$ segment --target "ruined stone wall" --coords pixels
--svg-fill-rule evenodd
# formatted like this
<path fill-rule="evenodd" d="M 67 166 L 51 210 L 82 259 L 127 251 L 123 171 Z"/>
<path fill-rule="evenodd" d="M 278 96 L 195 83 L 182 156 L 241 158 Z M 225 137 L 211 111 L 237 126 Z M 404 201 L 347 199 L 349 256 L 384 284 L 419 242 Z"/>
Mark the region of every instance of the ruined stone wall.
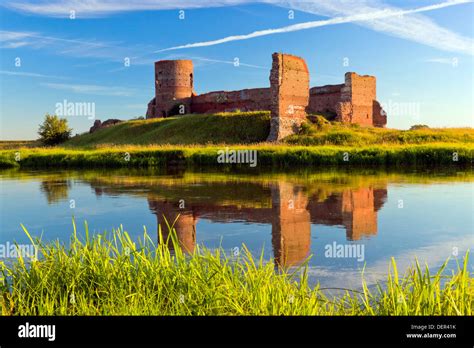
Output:
<path fill-rule="evenodd" d="M 270 110 L 270 88 L 254 88 L 235 91 L 216 91 L 203 94 L 192 97 L 191 109 L 193 113 L 204 113 L 227 112 L 238 110 L 244 111 L 265 110 Z"/>
<path fill-rule="evenodd" d="M 373 126 L 378 127 L 385 127 L 387 123 L 387 118 L 386 113 L 378 101 L 374 100 L 373 103 Z"/>
<path fill-rule="evenodd" d="M 376 97 L 376 82 L 375 77 L 366 75 L 362 76 L 352 72 L 345 73 L 345 83 L 341 90 L 341 99 L 336 109 L 337 113 L 337 120 L 341 122 L 354 123 L 365 126 L 373 126 L 373 103 Z"/>
<path fill-rule="evenodd" d="M 337 121 L 345 123 L 353 123 L 365 126 L 385 127 L 387 120 L 386 115 L 376 98 L 376 78 L 368 75 L 359 75 L 353 72 L 345 73 L 345 84 L 314 87 L 309 90 L 309 73 L 305 62 L 302 58 L 286 54 L 274 53 L 272 57 L 272 68 L 270 74 L 270 88 L 258 88 L 235 91 L 215 91 L 199 95 L 195 94 L 193 88 L 193 65 L 191 60 L 167 60 L 155 62 L 155 96 L 148 105 L 146 118 L 165 117 L 178 114 L 226 112 L 238 110 L 244 111 L 263 110 L 271 110 L 271 130 L 267 141 L 276 141 L 297 132 L 300 126 L 306 120 L 306 112 L 315 113 L 334 113 Z"/>
<path fill-rule="evenodd" d="M 362 125 L 370 126 L 373 125 L 373 103 L 376 98 L 376 77 L 367 75 L 361 76 L 352 72 L 345 73 L 345 85 L 343 89 L 341 98 L 343 102 L 349 99 L 352 105 L 351 123 L 356 123 Z"/>
<path fill-rule="evenodd" d="M 149 104 L 147 114 L 147 118 L 164 117 L 169 116 L 172 109 L 178 105 L 183 105 L 184 109 L 184 113 L 190 113 L 191 96 L 193 95 L 193 64 L 191 60 L 162 60 L 155 63 L 155 94 L 154 103 Z"/>
<path fill-rule="evenodd" d="M 327 85 L 319 87 L 314 87 L 310 89 L 310 97 L 308 109 L 308 113 L 325 113 L 327 112 L 336 113 L 336 105 L 340 102 L 341 96 L 341 90 L 344 84 L 337 85 Z"/>
<path fill-rule="evenodd" d="M 300 126 L 306 120 L 306 110 L 309 100 L 309 73 L 306 63 L 302 58 L 290 55 L 278 53 L 272 54 L 272 68 L 270 74 L 271 122 L 271 129 L 267 141 L 276 141 L 297 132 Z"/>
<path fill-rule="evenodd" d="M 308 112 L 313 113 L 323 113 L 330 112 L 336 114 L 336 121 L 347 123 L 355 123 L 364 126 L 369 126 L 384 127 L 387 121 L 385 113 L 376 99 L 376 77 L 366 75 L 362 76 L 352 72 L 345 73 L 345 83 L 338 85 L 329 85 L 311 88 Z"/>

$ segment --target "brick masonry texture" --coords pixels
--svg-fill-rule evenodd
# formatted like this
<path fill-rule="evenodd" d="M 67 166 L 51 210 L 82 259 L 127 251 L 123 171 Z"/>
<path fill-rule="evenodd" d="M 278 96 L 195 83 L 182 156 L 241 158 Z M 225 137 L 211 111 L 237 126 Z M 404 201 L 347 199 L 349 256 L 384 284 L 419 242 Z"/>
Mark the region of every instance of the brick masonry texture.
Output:
<path fill-rule="evenodd" d="M 306 119 L 306 110 L 308 106 L 309 98 L 309 73 L 305 61 L 301 58 L 285 54 L 277 53 L 272 54 L 272 68 L 270 73 L 271 123 L 270 133 L 267 140 L 270 141 L 277 141 L 289 135 L 296 133 L 301 125 Z"/>
<path fill-rule="evenodd" d="M 272 68 L 270 72 L 270 88 L 256 88 L 233 91 L 215 91 L 199 95 L 194 92 L 193 64 L 191 60 L 166 60 L 155 62 L 155 97 L 149 102 L 146 117 L 151 118 L 167 117 L 181 114 L 227 112 L 239 110 L 244 111 L 271 110 L 271 128 L 268 141 L 277 141 L 298 131 L 301 123 L 305 121 L 307 113 L 332 115 L 335 121 L 358 124 L 364 126 L 386 127 L 387 117 L 380 104 L 376 99 L 376 77 L 367 75 L 359 75 L 354 72 L 347 72 L 343 84 L 322 86 L 309 88 L 309 74 L 306 63 L 302 58 L 282 53 L 273 53 L 272 58 Z"/>

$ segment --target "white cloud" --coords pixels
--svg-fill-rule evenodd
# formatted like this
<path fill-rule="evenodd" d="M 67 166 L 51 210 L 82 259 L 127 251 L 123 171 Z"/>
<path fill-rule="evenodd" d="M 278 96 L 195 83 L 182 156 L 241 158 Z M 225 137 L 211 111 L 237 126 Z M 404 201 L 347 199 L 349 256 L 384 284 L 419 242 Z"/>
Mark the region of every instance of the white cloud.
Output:
<path fill-rule="evenodd" d="M 442 3 L 406 10 L 395 8 L 388 8 L 363 7 L 364 11 L 356 11 L 354 6 L 349 6 L 345 3 L 346 8 L 358 13 L 321 20 L 305 22 L 274 29 L 259 30 L 248 34 L 228 36 L 220 39 L 186 44 L 158 50 L 156 53 L 173 50 L 211 46 L 234 41 L 245 40 L 268 35 L 291 32 L 325 26 L 348 23 L 364 23 L 376 30 L 382 31 L 440 49 L 474 55 L 474 41 L 470 38 L 462 37 L 438 26 L 430 20 L 423 17 L 408 17 L 408 15 L 439 9 L 464 3 L 469 0 L 449 0 Z M 316 0 L 314 3 L 304 2 L 302 7 L 299 3 L 290 2 L 288 6 L 308 12 L 316 13 L 325 12 L 318 7 L 309 7 L 315 3 L 320 3 Z M 349 11 L 337 12 L 344 14 Z M 349 3 L 355 4 L 351 0 Z"/>
<path fill-rule="evenodd" d="M 456 57 L 452 57 L 454 58 L 433 58 L 425 59 L 424 62 L 435 63 L 445 64 L 453 66 L 457 66 L 459 62 L 458 58 Z"/>
<path fill-rule="evenodd" d="M 16 31 L 4 31 L 0 30 L 0 47 L 6 49 L 13 49 L 21 47 L 28 47 L 34 49 L 40 49 L 49 50 L 56 54 L 70 56 L 77 58 L 99 58 L 103 59 L 107 62 L 113 62 L 123 64 L 125 57 L 130 57 L 138 52 L 149 52 L 151 48 L 134 45 L 124 44 L 117 42 L 103 42 L 92 38 L 82 39 L 72 39 L 47 35 L 38 32 Z"/>
<path fill-rule="evenodd" d="M 440 26 L 427 17 L 419 13 L 472 2 L 472 0 L 448 0 L 414 9 L 403 9 L 388 5 L 378 0 L 321 0 L 303 1 L 281 0 L 141 0 L 126 2 L 119 0 L 86 0 L 82 1 L 72 0 L 40 1 L 26 0 L 8 0 L 2 5 L 8 8 L 31 14 L 60 17 L 69 16 L 70 9 L 76 11 L 77 18 L 100 16 L 129 11 L 181 9 L 190 9 L 238 5 L 258 2 L 292 9 L 321 16 L 332 17 L 328 19 L 296 24 L 281 28 L 260 30 L 249 34 L 233 35 L 224 38 L 181 45 L 164 49 L 156 52 L 196 47 L 203 47 L 220 44 L 232 41 L 244 40 L 262 36 L 346 23 L 354 23 L 390 35 L 446 51 L 456 52 L 470 55 L 474 55 L 474 43 L 472 38 L 463 36 Z M 18 38 L 3 47 L 12 48 L 26 45 L 25 41 Z M 95 51 L 95 56 L 105 56 L 111 52 L 100 52 L 100 46 L 89 49 Z M 85 55 L 88 47 L 83 45 L 84 49 L 64 50 L 65 54 L 79 51 Z M 87 40 L 87 44 L 95 45 Z"/>
<path fill-rule="evenodd" d="M 458 248 L 459 254 L 458 259 L 462 258 L 467 250 L 470 250 L 474 241 L 472 236 L 464 236 L 441 242 L 436 242 L 432 244 L 415 249 L 409 249 L 392 256 L 395 258 L 399 275 L 402 276 L 413 266 L 417 258 L 423 271 L 426 263 L 432 271 L 436 269 L 449 258 L 453 258 L 452 254 L 454 246 Z M 308 271 L 309 275 L 319 280 L 324 284 L 330 284 L 332 288 L 341 287 L 347 287 L 357 289 L 361 287 L 361 276 L 362 270 L 352 269 L 341 269 L 327 268 L 320 266 L 315 267 L 311 266 Z M 369 286 L 386 280 L 389 267 L 392 262 L 388 257 L 383 257 L 372 263 L 368 263 L 365 268 L 364 274 L 364 278 Z"/>
<path fill-rule="evenodd" d="M 105 95 L 106 96 L 118 96 L 125 97 L 133 95 L 135 92 L 135 90 L 129 88 L 119 87 L 113 87 L 94 85 L 72 84 L 46 83 L 42 83 L 42 85 L 50 88 L 68 91 L 81 94 Z"/>
<path fill-rule="evenodd" d="M 113 0 L 106 0 L 102 1 L 92 0 L 84 0 L 80 1 L 74 0 L 39 1 L 37 0 L 25 1 L 7 0 L 3 6 L 15 10 L 31 14 L 54 17 L 69 17 L 72 10 L 75 11 L 76 18 L 80 18 L 95 17 L 124 12 L 152 10 L 189 9 L 230 6 L 254 2 L 258 2 L 254 0 L 137 0 L 133 1 Z"/>
<path fill-rule="evenodd" d="M 427 17 L 419 13 L 423 12 L 435 10 L 457 5 L 472 3 L 472 0 L 449 0 L 422 7 L 415 9 L 403 10 L 407 12 L 398 15 L 358 22 L 357 24 L 393 36 L 416 42 L 442 50 L 467 54 L 474 55 L 474 43 L 472 37 L 465 37 L 440 26 Z M 289 1 L 281 0 L 280 5 L 293 8 L 302 11 L 319 15 L 334 16 L 368 13 L 379 10 L 383 10 L 397 12 L 401 8 L 394 7 L 377 0 L 339 0 L 325 1 L 321 0 L 307 1 Z"/>
<path fill-rule="evenodd" d="M 64 79 L 64 77 L 57 76 L 51 75 L 46 75 L 37 73 L 18 71 L 14 71 L 0 70 L 0 74 L 14 76 L 32 77 L 45 78 L 49 78 Z"/>
<path fill-rule="evenodd" d="M 225 60 L 221 60 L 209 58 L 194 56 L 189 56 L 191 57 L 186 57 L 186 59 L 190 59 L 194 61 L 198 61 L 212 63 L 219 63 L 233 65 L 236 63 L 233 60 L 229 61 Z M 239 66 L 254 68 L 259 69 L 269 70 L 271 68 L 267 67 L 245 63 L 239 61 Z"/>
<path fill-rule="evenodd" d="M 33 42 L 30 38 L 34 35 L 37 35 L 37 33 L 31 32 L 26 32 L 10 31 L 0 30 L 0 48 L 12 48 L 12 49 L 21 47 L 26 46 L 34 46 L 39 47 L 38 43 Z"/>

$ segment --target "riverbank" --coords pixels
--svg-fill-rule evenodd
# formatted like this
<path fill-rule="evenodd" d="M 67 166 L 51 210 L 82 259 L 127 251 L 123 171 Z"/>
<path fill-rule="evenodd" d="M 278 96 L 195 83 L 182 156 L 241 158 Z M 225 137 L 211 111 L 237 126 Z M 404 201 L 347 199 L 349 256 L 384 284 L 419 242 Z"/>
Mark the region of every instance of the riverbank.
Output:
<path fill-rule="evenodd" d="M 58 147 L 40 147 L 38 141 L 0 141 L 0 168 L 89 168 L 128 167 L 137 168 L 178 166 L 201 167 L 224 166 L 289 168 L 295 166 L 380 166 L 395 167 L 436 165 L 471 166 L 474 156 L 474 130 L 470 128 L 417 128 L 410 130 L 402 130 L 366 127 L 330 122 L 320 115 L 308 116 L 307 122 L 303 124 L 298 134 L 290 136 L 276 144 L 265 142 L 269 132 L 270 115 L 268 111 L 192 115 L 146 120 L 132 120 L 73 137 Z M 219 161 L 219 152 L 226 152 L 225 161 Z M 239 151 L 245 157 L 242 162 L 239 158 Z M 232 151 L 237 155 L 232 162 Z"/>
<path fill-rule="evenodd" d="M 176 166 L 213 166 L 268 167 L 283 168 L 295 166 L 383 166 L 392 167 L 437 165 L 458 166 L 472 166 L 474 157 L 474 145 L 469 143 L 431 143 L 424 144 L 361 146 L 304 146 L 280 144 L 234 145 L 178 146 L 169 145 L 157 146 L 118 146 L 90 149 L 74 149 L 61 147 L 47 148 L 21 148 L 0 151 L 0 168 L 84 168 L 123 167 L 138 168 Z M 239 158 L 244 159 L 242 163 L 235 163 Z"/>
<path fill-rule="evenodd" d="M 282 270 L 276 273 L 273 261 L 265 262 L 263 256 L 255 260 L 244 246 L 238 255 L 228 255 L 221 249 L 211 251 L 198 247 L 192 255 L 183 254 L 174 238 L 167 243 L 174 243 L 173 253 L 160 236 L 161 242 L 157 247 L 145 232 L 140 246 L 133 242 L 124 230 L 116 230 L 109 234 L 90 236 L 86 231 L 85 238 L 79 238 L 74 225 L 74 233 L 68 247 L 57 243 L 45 244 L 35 242 L 39 258 L 25 267 L 25 261 L 21 259 L 9 264 L 1 263 L 2 275 L 0 303 L 2 315 L 472 315 L 474 307 L 474 283 L 467 267 L 468 253 L 455 272 L 447 276 L 444 271 L 447 262 L 434 274 L 430 274 L 427 268 L 422 269 L 417 262 L 405 275 L 398 274 L 397 265 L 393 258 L 385 283 L 369 288 L 361 274 L 362 290 L 346 290 L 343 294 L 331 296 L 317 286 L 313 288 L 308 285 L 307 266 L 303 265 L 297 272 Z"/>

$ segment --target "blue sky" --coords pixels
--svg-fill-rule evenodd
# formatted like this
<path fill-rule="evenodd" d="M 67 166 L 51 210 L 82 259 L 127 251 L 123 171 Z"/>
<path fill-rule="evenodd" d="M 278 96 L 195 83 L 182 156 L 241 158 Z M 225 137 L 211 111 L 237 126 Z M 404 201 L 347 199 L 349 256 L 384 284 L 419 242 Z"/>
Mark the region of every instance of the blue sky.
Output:
<path fill-rule="evenodd" d="M 377 76 L 377 97 L 385 106 L 388 116 L 388 127 L 405 129 L 414 124 L 426 124 L 437 127 L 473 126 L 474 3 L 462 0 L 413 1 L 351 0 L 322 1 L 318 0 L 295 1 L 277 0 L 254 1 L 244 0 L 183 0 L 91 1 L 58 0 L 52 1 L 4 0 L 0 6 L 0 60 L 1 126 L 0 139 L 33 139 L 45 114 L 55 112 L 56 104 L 65 101 L 94 103 L 96 118 L 103 120 L 110 118 L 126 119 L 144 115 L 147 103 L 154 95 L 153 62 L 162 59 L 193 59 L 195 67 L 195 88 L 198 93 L 268 86 L 272 52 L 285 52 L 303 57 L 311 70 L 311 86 L 342 83 L 346 70 Z M 67 116 L 74 133 L 86 132 L 94 121 L 85 116 Z M 130 58 L 130 66 L 124 66 L 125 58 Z M 239 58 L 240 66 L 233 65 L 235 58 Z"/>

